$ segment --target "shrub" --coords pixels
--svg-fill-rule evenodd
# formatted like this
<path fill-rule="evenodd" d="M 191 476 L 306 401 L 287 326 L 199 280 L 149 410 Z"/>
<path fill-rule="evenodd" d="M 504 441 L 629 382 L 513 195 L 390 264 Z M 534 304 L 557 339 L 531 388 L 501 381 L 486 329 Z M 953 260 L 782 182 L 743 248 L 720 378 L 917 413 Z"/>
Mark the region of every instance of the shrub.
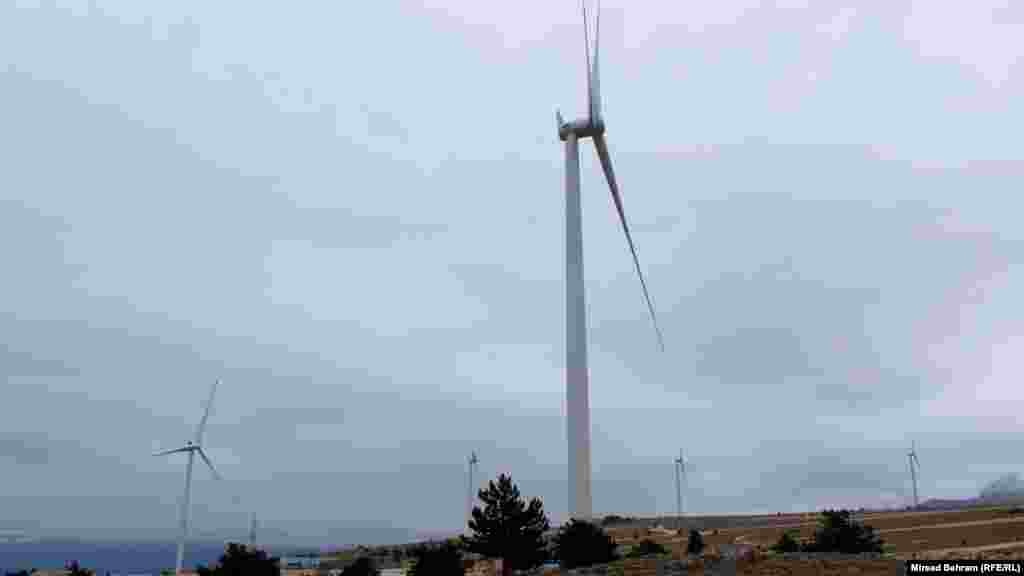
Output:
<path fill-rule="evenodd" d="M 378 576 L 380 572 L 376 565 L 370 557 L 366 556 L 361 556 L 341 572 L 341 576 Z"/>
<path fill-rule="evenodd" d="M 700 554 L 703 550 L 705 546 L 702 536 L 699 531 L 695 529 L 690 529 L 687 547 L 687 554 Z"/>
<path fill-rule="evenodd" d="M 628 556 L 634 558 L 646 556 L 653 556 L 667 554 L 668 550 L 660 544 L 650 539 L 643 539 L 629 551 Z"/>
<path fill-rule="evenodd" d="M 608 563 L 617 559 L 615 542 L 599 525 L 584 521 L 572 520 L 560 528 L 555 543 L 555 554 L 561 566 L 566 569 Z"/>
<path fill-rule="evenodd" d="M 247 576 L 279 576 L 281 572 L 278 559 L 268 556 L 265 551 L 251 548 L 238 543 L 229 543 L 219 560 L 219 564 L 211 568 L 199 566 L 196 571 L 200 576 L 235 576 L 243 574 Z"/>
<path fill-rule="evenodd" d="M 836 552 L 850 554 L 869 552 L 879 553 L 883 552 L 883 542 L 872 527 L 861 524 L 852 519 L 850 510 L 824 510 L 819 520 L 819 527 L 815 533 L 813 542 L 803 548 L 809 552 Z"/>
<path fill-rule="evenodd" d="M 81 567 L 77 561 L 72 561 L 71 563 L 67 564 L 66 569 L 68 576 L 94 576 L 94 571 L 86 569 Z"/>
<path fill-rule="evenodd" d="M 771 547 L 772 551 L 783 553 L 799 552 L 801 546 L 795 536 L 798 532 L 794 530 L 790 531 L 785 531 L 780 537 L 776 544 Z"/>
<path fill-rule="evenodd" d="M 420 546 L 414 552 L 414 561 L 408 573 L 411 576 L 464 576 L 465 570 L 461 551 L 457 545 L 449 540 L 439 545 Z"/>

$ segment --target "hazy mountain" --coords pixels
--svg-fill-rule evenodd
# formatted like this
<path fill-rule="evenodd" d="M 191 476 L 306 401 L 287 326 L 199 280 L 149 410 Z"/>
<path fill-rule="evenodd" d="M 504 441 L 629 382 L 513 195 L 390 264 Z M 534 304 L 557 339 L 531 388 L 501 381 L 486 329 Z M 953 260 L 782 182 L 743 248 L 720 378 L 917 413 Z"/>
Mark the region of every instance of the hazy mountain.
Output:
<path fill-rule="evenodd" d="M 1014 472 L 1004 475 L 986 485 L 981 491 L 979 497 L 985 499 L 1024 498 L 1024 482 L 1018 473 Z"/>

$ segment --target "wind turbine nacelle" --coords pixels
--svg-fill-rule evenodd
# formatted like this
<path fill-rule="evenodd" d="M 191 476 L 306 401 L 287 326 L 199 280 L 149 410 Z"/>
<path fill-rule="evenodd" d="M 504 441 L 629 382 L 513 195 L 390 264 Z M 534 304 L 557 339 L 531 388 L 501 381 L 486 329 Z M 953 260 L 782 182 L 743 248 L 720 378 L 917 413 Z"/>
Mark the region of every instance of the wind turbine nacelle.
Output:
<path fill-rule="evenodd" d="M 596 136 L 605 133 L 605 128 L 604 124 L 601 120 L 594 122 L 588 119 L 580 119 L 575 121 L 564 123 L 559 128 L 559 137 L 561 141 L 567 141 L 570 134 L 575 134 L 578 139 Z"/>

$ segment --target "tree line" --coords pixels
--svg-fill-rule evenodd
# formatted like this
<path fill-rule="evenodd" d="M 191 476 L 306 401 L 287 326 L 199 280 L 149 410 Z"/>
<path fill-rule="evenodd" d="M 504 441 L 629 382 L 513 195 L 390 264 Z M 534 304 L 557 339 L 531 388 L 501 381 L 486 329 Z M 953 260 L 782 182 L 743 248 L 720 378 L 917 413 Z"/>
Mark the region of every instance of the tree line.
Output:
<path fill-rule="evenodd" d="M 625 522 L 626 518 L 617 517 L 598 523 L 572 520 L 560 527 L 553 538 L 549 538 L 550 524 L 540 498 L 525 499 L 509 475 L 502 474 L 478 492 L 479 505 L 473 507 L 469 523 L 470 535 L 436 543 L 415 545 L 411 550 L 410 576 L 465 576 L 464 558 L 467 553 L 493 559 L 502 559 L 505 573 L 535 568 L 547 562 L 556 562 L 564 569 L 611 563 L 620 558 L 620 548 L 604 527 Z M 884 544 L 872 527 L 859 524 L 848 510 L 824 510 L 813 538 L 802 542 L 796 532 L 785 532 L 772 548 L 775 552 L 838 552 L 842 553 L 881 552 Z M 230 542 L 216 564 L 195 568 L 199 576 L 281 576 L 280 560 L 261 550 Z M 372 556 L 364 553 L 347 562 L 341 572 L 342 576 L 377 576 L 380 572 Z M 654 540 L 642 539 L 624 554 L 629 557 L 657 556 L 667 554 L 668 550 Z M 700 554 L 705 545 L 700 531 L 690 530 L 687 548 L 688 554 Z M 67 566 L 71 576 L 94 576 L 92 572 L 74 563 Z M 396 562 L 406 555 L 397 548 L 391 551 Z M 7 572 L 7 576 L 28 576 L 29 572 Z"/>

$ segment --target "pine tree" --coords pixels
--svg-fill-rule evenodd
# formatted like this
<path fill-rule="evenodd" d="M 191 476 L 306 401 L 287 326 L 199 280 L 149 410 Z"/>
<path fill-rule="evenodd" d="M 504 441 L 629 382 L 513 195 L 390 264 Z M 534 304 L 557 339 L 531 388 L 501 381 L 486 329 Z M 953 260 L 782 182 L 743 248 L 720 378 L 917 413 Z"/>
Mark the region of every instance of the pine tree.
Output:
<path fill-rule="evenodd" d="M 500 558 L 513 569 L 528 569 L 541 565 L 548 556 L 544 535 L 550 528 L 541 500 L 533 497 L 527 504 L 509 475 L 501 474 L 496 481 L 490 481 L 487 488 L 479 491 L 478 496 L 484 506 L 482 510 L 479 506 L 474 507 L 469 525 L 472 535 L 465 540 L 469 550 L 489 558 Z"/>

